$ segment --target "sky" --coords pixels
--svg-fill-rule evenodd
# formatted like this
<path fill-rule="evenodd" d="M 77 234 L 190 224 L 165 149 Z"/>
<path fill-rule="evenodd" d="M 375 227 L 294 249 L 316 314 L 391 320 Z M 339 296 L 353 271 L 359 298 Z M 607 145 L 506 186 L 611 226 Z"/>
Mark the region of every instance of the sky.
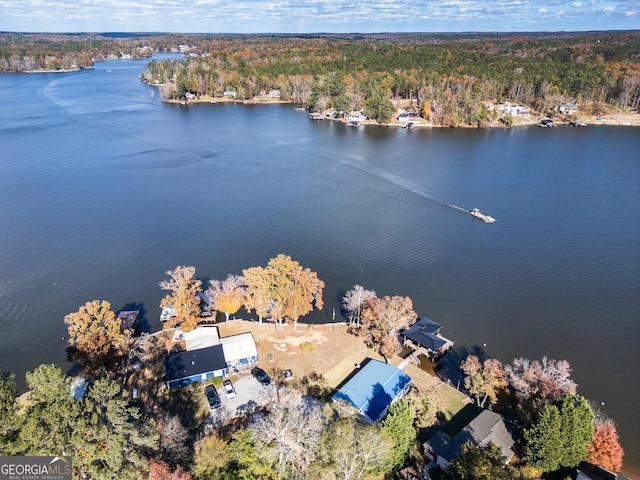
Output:
<path fill-rule="evenodd" d="M 194 33 L 307 33 L 327 32 L 334 33 L 358 32 L 365 33 L 388 32 L 498 32 L 613 30 L 640 29 L 640 0 L 234 0 L 72 0 L 0 0 L 0 31 L 31 32 L 171 32 Z"/>

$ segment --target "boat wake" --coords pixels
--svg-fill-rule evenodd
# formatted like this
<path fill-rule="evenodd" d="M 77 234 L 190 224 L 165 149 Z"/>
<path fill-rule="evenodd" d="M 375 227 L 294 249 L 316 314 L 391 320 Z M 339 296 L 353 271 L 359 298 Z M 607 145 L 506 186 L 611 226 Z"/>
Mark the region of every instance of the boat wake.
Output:
<path fill-rule="evenodd" d="M 461 211 L 468 214 L 469 210 L 449 202 L 443 200 L 436 197 L 418 185 L 404 178 L 382 169 L 368 166 L 365 162 L 353 162 L 348 160 L 342 159 L 342 162 L 358 170 L 386 181 L 391 184 L 435 203 Z"/>

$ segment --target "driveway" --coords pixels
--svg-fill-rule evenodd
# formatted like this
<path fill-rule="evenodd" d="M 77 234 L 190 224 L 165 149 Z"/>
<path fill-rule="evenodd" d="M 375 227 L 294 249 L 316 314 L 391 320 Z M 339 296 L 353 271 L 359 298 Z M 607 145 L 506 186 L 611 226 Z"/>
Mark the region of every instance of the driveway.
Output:
<path fill-rule="evenodd" d="M 265 405 L 276 396 L 275 386 L 273 382 L 267 386 L 262 385 L 248 373 L 232 383 L 236 392 L 236 398 L 230 401 L 228 400 L 221 387 L 217 389 L 220 396 L 222 405 L 211 412 L 210 420 L 213 425 L 218 427 L 232 418 L 253 412 L 257 407 Z"/>

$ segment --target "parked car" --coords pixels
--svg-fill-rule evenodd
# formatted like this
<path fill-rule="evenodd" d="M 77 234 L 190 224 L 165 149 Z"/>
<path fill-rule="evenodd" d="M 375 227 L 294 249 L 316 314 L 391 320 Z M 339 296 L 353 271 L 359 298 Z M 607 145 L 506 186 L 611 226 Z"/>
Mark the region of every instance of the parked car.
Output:
<path fill-rule="evenodd" d="M 265 385 L 265 386 L 270 384 L 271 380 L 267 373 L 262 369 L 259 367 L 255 367 L 251 369 L 251 373 L 253 377 L 257 379 L 260 384 Z"/>
<path fill-rule="evenodd" d="M 216 389 L 213 385 L 209 385 L 205 387 L 205 393 L 208 402 L 211 409 L 217 408 L 221 406 L 221 400 Z"/>
<path fill-rule="evenodd" d="M 225 393 L 229 401 L 230 401 L 236 398 L 236 393 L 232 383 L 230 380 L 224 380 L 222 385 Z"/>

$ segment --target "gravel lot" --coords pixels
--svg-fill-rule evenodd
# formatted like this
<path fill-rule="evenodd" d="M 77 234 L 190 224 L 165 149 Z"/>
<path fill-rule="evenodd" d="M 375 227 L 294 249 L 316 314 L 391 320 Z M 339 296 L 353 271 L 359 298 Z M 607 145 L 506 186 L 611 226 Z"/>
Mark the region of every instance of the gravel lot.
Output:
<path fill-rule="evenodd" d="M 234 382 L 233 385 L 237 395 L 235 399 L 229 401 L 221 387 L 217 389 L 220 396 L 222 405 L 218 408 L 211 412 L 211 421 L 213 425 L 219 426 L 228 420 L 237 416 L 241 416 L 245 413 L 253 411 L 256 407 L 266 405 L 276 394 L 275 387 L 273 383 L 273 378 L 271 384 L 267 386 L 263 386 L 254 378 L 250 374 L 246 374 Z"/>

